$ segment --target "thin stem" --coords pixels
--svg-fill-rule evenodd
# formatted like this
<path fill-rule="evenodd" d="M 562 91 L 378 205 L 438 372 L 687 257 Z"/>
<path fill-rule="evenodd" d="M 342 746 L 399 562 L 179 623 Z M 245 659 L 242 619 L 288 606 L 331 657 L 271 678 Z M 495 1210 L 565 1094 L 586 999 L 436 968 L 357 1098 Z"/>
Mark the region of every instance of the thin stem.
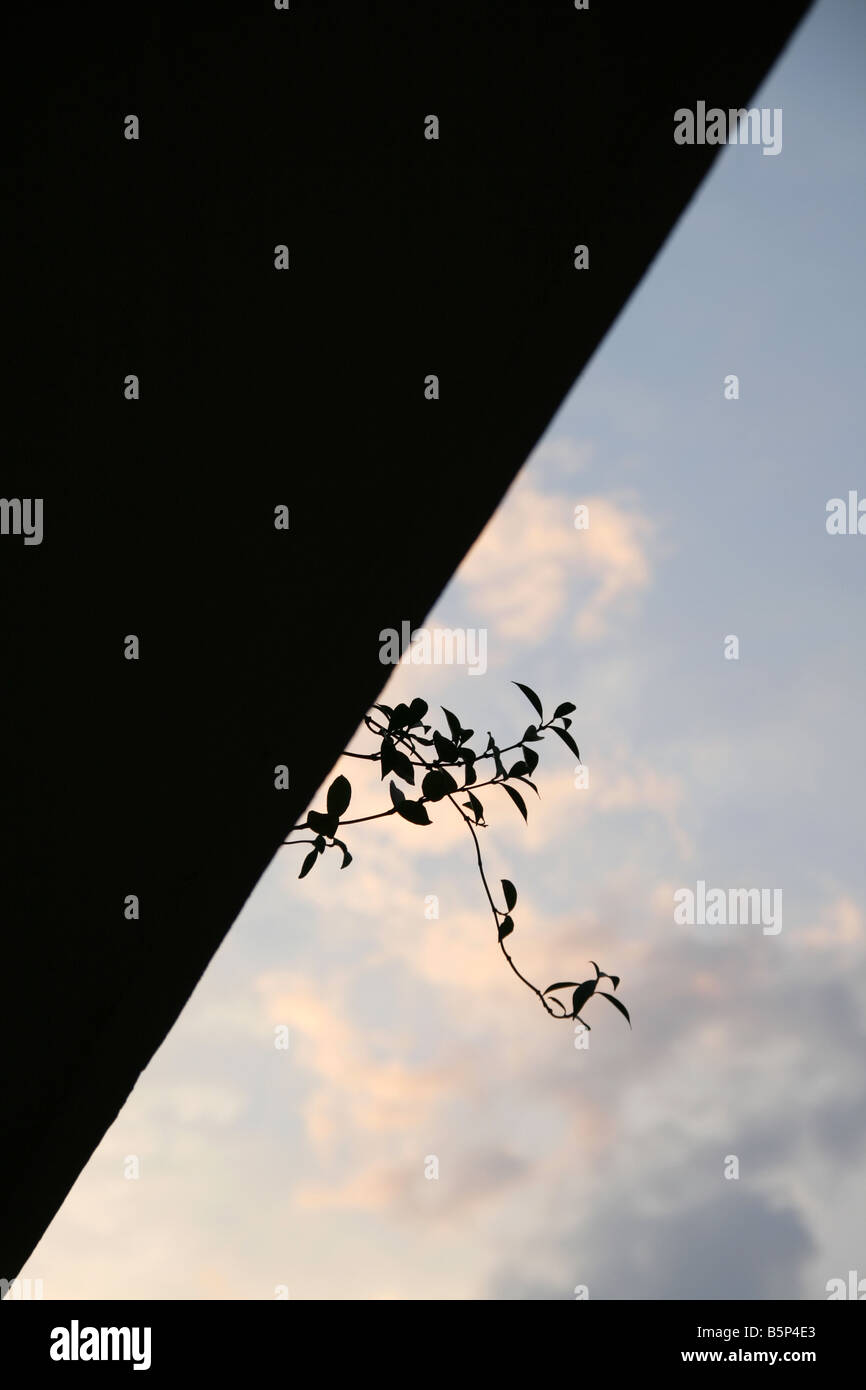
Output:
<path fill-rule="evenodd" d="M 513 972 L 539 999 L 548 1013 L 555 1018 L 566 1018 L 570 1016 L 565 1010 L 561 1002 L 554 997 L 550 1002 L 540 990 L 521 974 L 506 948 L 501 937 L 498 943 L 501 951 Z M 451 794 L 449 800 L 464 820 L 473 838 L 479 872 L 499 935 L 499 917 L 502 915 L 496 907 L 489 887 L 484 869 L 479 841 L 475 827 L 470 819 L 454 800 Z M 562 1014 L 555 1013 L 549 1005 L 556 1002 L 563 1010 Z"/>

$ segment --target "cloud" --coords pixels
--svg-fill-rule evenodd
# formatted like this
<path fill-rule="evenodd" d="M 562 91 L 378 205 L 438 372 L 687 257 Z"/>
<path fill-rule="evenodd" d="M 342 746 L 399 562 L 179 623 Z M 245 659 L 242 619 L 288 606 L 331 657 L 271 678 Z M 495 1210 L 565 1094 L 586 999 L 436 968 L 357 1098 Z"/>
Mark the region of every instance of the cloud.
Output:
<path fill-rule="evenodd" d="M 438 1156 L 417 1154 L 401 1165 L 374 1165 L 352 1176 L 341 1185 L 310 1184 L 299 1189 L 295 1199 L 300 1207 L 317 1210 L 387 1211 L 403 1219 L 434 1214 L 449 1220 L 459 1219 L 482 1206 L 496 1203 L 508 1189 L 520 1184 L 529 1168 L 527 1161 L 509 1150 L 485 1147 L 457 1152 L 434 1179 L 424 1175 L 428 1159 Z"/>
<path fill-rule="evenodd" d="M 818 926 L 800 928 L 795 939 L 807 949 L 823 951 L 850 948 L 861 945 L 865 938 L 863 913 L 857 904 L 848 896 L 844 896 L 829 904 L 822 915 L 822 921 Z"/>
<path fill-rule="evenodd" d="M 266 1013 L 273 1025 L 284 1023 L 289 1027 L 290 1047 L 297 1066 L 307 1071 L 316 1083 L 304 1105 L 307 1135 L 316 1146 L 325 1150 L 338 1135 L 345 1137 L 353 1129 L 361 1131 L 409 1130 L 428 1119 L 432 1108 L 455 1078 L 448 1066 L 411 1066 L 390 1055 L 379 1061 L 372 1056 L 375 1037 L 351 1023 L 343 1000 L 346 985 L 334 980 L 329 981 L 329 998 L 323 998 L 308 978 L 288 972 L 270 972 L 260 976 L 256 984 Z"/>
<path fill-rule="evenodd" d="M 601 495 L 550 495 L 542 492 L 523 474 L 508 496 L 507 503 L 485 530 L 462 564 L 457 580 L 483 623 L 493 627 L 499 641 L 538 644 L 548 637 L 569 611 L 574 610 L 573 631 L 581 640 L 595 640 L 605 635 L 614 619 L 633 611 L 635 598 L 650 584 L 651 568 L 648 551 L 654 525 L 634 506 Z M 589 522 L 587 529 L 575 529 L 575 505 L 588 506 Z"/>
<path fill-rule="evenodd" d="M 816 1295 L 804 1286 L 804 1267 L 814 1248 L 812 1237 L 800 1214 L 789 1206 L 779 1205 L 761 1194 L 744 1191 L 737 1180 L 728 1181 L 712 1199 L 661 1213 L 647 1213 L 630 1199 L 607 1202 L 589 1214 L 587 1221 L 558 1239 L 555 1262 L 563 1274 L 559 1282 L 536 1275 L 527 1280 L 521 1270 L 503 1269 L 491 1279 L 490 1292 L 495 1299 L 573 1299 L 576 1284 L 586 1284 L 590 1299 L 714 1300 L 736 1298 L 747 1300 L 812 1298 Z"/>

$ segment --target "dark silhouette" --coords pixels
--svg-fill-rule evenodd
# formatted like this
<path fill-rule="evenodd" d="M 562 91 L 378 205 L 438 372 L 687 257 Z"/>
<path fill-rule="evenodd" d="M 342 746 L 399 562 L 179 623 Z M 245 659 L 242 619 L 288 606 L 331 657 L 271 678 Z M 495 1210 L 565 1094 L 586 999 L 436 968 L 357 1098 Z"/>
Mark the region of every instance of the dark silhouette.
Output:
<path fill-rule="evenodd" d="M 335 834 L 339 828 L 396 815 L 419 827 L 432 824 L 426 806 L 447 800 L 464 821 L 473 840 L 480 876 L 495 923 L 500 950 L 516 976 L 537 995 L 548 1014 L 558 1019 L 578 1019 L 588 1030 L 590 1026 L 579 1013 L 595 992 L 600 977 L 610 979 L 616 990 L 620 977 L 609 975 L 594 964 L 596 979 L 582 982 L 555 982 L 542 991 L 519 971 L 504 943 L 514 930 L 513 910 L 517 902 L 517 891 L 511 880 L 501 879 L 504 909 L 497 908 L 483 865 L 478 829 L 487 829 L 483 806 L 475 793 L 485 787 L 502 786 L 526 822 L 528 813 L 524 798 L 511 783 L 516 781 L 540 794 L 531 778 L 540 760 L 532 745 L 543 741 L 546 731 L 554 732 L 579 760 L 579 748 L 570 731 L 575 704 L 563 701 L 546 722 L 541 700 L 530 687 L 514 681 L 538 714 L 538 723 L 530 724 L 517 741 L 501 747 L 489 731 L 486 750 L 479 754 L 468 745 L 475 731 L 463 726 L 458 716 L 443 706 L 448 735 L 423 722 L 429 707 L 422 698 L 393 708 L 380 703 L 372 707 L 386 717 L 385 724 L 368 713 L 364 719 L 365 727 L 381 741 L 378 751 L 367 754 L 349 753 L 344 755 L 380 763 L 382 780 L 390 774 L 413 787 L 422 771 L 421 796 L 410 800 L 395 780 L 388 784 L 392 807 L 370 815 L 345 820 L 352 793 L 350 781 L 341 774 L 328 788 L 325 812 L 311 811 L 293 833 L 307 829 L 316 832 L 313 839 L 286 839 L 286 844 L 312 844 L 302 863 L 299 878 L 305 877 L 329 848 L 342 851 L 342 869 L 353 862 L 346 843 Z M 477 765 L 489 759 L 493 762 L 494 775 L 479 783 Z M 598 991 L 621 1012 L 631 1027 L 628 1009 L 613 995 Z M 556 994 L 562 989 L 574 989 L 570 1012 Z M 519 750 L 522 756 L 506 769 L 502 755 Z M 462 786 L 451 772 L 462 774 Z M 465 792 L 467 799 L 461 803 L 457 798 Z"/>

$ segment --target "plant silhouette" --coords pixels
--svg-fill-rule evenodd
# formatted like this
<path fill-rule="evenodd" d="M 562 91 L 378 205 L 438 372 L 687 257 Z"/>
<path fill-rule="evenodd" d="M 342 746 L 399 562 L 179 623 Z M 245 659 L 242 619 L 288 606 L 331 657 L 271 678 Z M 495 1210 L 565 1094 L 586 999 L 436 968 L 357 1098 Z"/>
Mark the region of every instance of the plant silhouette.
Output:
<path fill-rule="evenodd" d="M 497 907 L 484 868 L 478 830 L 488 829 L 483 806 L 475 792 L 487 787 L 501 787 L 526 822 L 528 813 L 524 798 L 512 783 L 519 783 L 540 794 L 531 778 L 540 760 L 533 745 L 542 742 L 546 733 L 552 731 L 579 760 L 579 749 L 570 731 L 573 702 L 560 703 L 546 722 L 540 698 L 529 686 L 513 681 L 537 712 L 538 722 L 528 725 L 520 739 L 506 746 L 499 745 L 490 731 L 485 752 L 477 753 L 468 745 L 475 731 L 463 727 L 460 719 L 443 705 L 447 734 L 424 722 L 429 705 L 420 698 L 393 708 L 380 703 L 372 707 L 385 719 L 367 713 L 363 724 L 380 741 L 377 752 L 345 754 L 352 758 L 380 763 L 380 780 L 389 776 L 390 807 L 378 813 L 346 820 L 352 794 L 351 782 L 342 775 L 328 787 L 325 811 L 311 811 L 290 835 L 306 830 L 314 832 L 314 839 L 287 839 L 284 844 L 311 844 L 298 876 L 304 878 L 328 849 L 340 849 L 343 869 L 352 863 L 352 856 L 337 830 L 395 814 L 419 828 L 432 824 L 426 807 L 447 801 L 461 817 L 472 838 L 480 877 L 494 919 L 499 947 L 513 973 L 536 995 L 551 1018 L 579 1020 L 587 1030 L 591 1026 L 579 1015 L 596 993 L 609 1000 L 631 1025 L 628 1010 L 616 996 L 597 988 L 601 979 L 609 979 L 616 991 L 620 977 L 603 972 L 594 961 L 595 978 L 580 982 L 558 981 L 541 990 L 519 971 L 505 943 L 515 929 L 513 913 L 519 895 L 509 879 L 501 879 L 503 908 Z M 491 761 L 495 775 L 479 782 L 477 766 L 486 761 Z M 408 798 L 399 781 L 415 788 L 420 777 L 420 797 Z M 518 750 L 521 756 L 506 770 L 504 755 Z M 570 1010 L 557 993 L 562 990 L 573 990 Z"/>

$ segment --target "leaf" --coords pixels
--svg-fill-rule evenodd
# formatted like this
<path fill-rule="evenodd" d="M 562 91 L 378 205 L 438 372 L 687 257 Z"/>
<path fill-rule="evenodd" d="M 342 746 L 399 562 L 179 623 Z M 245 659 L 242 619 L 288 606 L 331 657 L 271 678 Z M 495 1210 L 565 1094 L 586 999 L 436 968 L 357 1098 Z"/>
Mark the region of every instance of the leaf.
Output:
<path fill-rule="evenodd" d="M 573 1017 L 577 1018 L 582 1008 L 595 991 L 597 981 L 593 980 L 581 982 L 575 990 L 573 997 Z"/>
<path fill-rule="evenodd" d="M 390 782 L 389 788 L 392 804 L 396 807 L 405 800 L 405 794 L 394 782 Z"/>
<path fill-rule="evenodd" d="M 409 706 L 401 702 L 397 706 L 393 712 L 389 724 L 389 729 L 393 731 L 397 731 L 407 728 L 409 717 Z"/>
<path fill-rule="evenodd" d="M 516 790 L 504 783 L 502 783 L 503 788 L 517 807 L 523 817 L 524 821 L 527 821 L 527 811 L 525 803 L 522 797 Z"/>
<path fill-rule="evenodd" d="M 572 752 L 580 759 L 579 749 L 572 735 L 565 730 L 556 726 L 552 726 L 553 730 Z"/>
<path fill-rule="evenodd" d="M 520 775 L 517 779 L 523 784 L 529 786 L 540 799 L 540 793 L 536 785 L 526 776 Z"/>
<path fill-rule="evenodd" d="M 475 795 L 471 791 L 468 795 L 468 805 L 475 815 L 477 825 L 483 820 L 483 806 Z"/>
<path fill-rule="evenodd" d="M 411 801 L 404 799 L 396 807 L 398 814 L 410 823 L 417 825 L 430 825 L 430 819 L 424 806 L 420 801 Z"/>
<path fill-rule="evenodd" d="M 530 747 L 523 746 L 521 750 L 524 756 L 529 774 L 533 772 L 537 766 L 539 761 L 539 757 L 535 750 Z"/>
<path fill-rule="evenodd" d="M 393 773 L 414 786 L 414 767 L 409 757 L 397 748 L 390 736 L 382 739 L 381 750 L 381 779 L 383 780 L 389 773 Z"/>
<path fill-rule="evenodd" d="M 337 827 L 337 818 L 314 811 L 309 811 L 307 817 L 307 821 L 309 828 L 328 837 L 332 837 Z"/>
<path fill-rule="evenodd" d="M 520 760 L 509 769 L 508 776 L 511 777 L 521 777 L 529 771 L 526 761 Z"/>
<path fill-rule="evenodd" d="M 451 775 L 443 769 L 432 769 L 425 776 L 422 782 L 422 793 L 430 801 L 437 802 L 457 790 L 457 783 Z"/>
<path fill-rule="evenodd" d="M 576 706 L 570 702 L 564 702 L 557 706 L 553 716 L 554 719 L 568 715 L 576 710 Z"/>
<path fill-rule="evenodd" d="M 507 912 L 511 912 L 516 904 L 517 900 L 517 893 L 516 889 L 510 880 L 501 880 Z"/>
<path fill-rule="evenodd" d="M 458 752 L 456 744 L 452 741 L 445 738 L 439 731 L 434 731 L 433 736 L 433 740 L 437 755 L 440 760 L 444 762 L 456 762 Z"/>
<path fill-rule="evenodd" d="M 376 704 L 371 707 L 382 712 L 390 719 L 394 712 L 392 708 L 383 704 Z"/>
<path fill-rule="evenodd" d="M 452 738 L 455 743 L 459 743 L 461 732 L 461 725 L 457 716 L 443 706 L 439 706 L 442 708 L 447 720 Z"/>
<path fill-rule="evenodd" d="M 611 980 L 615 990 L 620 982 L 620 977 L 610 975 L 606 972 L 602 971 L 595 961 L 590 961 L 597 973 L 597 978 L 607 978 Z"/>
<path fill-rule="evenodd" d="M 409 727 L 409 706 L 401 701 L 397 707 L 388 722 L 388 727 L 393 733 L 398 734 L 401 729 Z"/>
<path fill-rule="evenodd" d="M 514 924 L 511 916 L 505 916 L 499 924 L 498 929 L 498 936 L 500 942 L 514 930 Z"/>
<path fill-rule="evenodd" d="M 539 718 L 543 720 L 543 708 L 540 700 L 537 694 L 529 687 L 519 682 L 514 681 L 513 683 L 517 686 L 531 703 L 538 713 Z"/>
<path fill-rule="evenodd" d="M 308 874 L 317 860 L 319 851 L 314 847 L 304 859 L 298 878 L 301 879 Z"/>
<path fill-rule="evenodd" d="M 570 982 L 558 982 L 551 985 L 542 993 L 547 994 L 563 988 L 575 988 L 578 982 Z"/>
<path fill-rule="evenodd" d="M 351 785 L 345 776 L 339 776 L 329 787 L 327 795 L 327 804 L 328 814 L 339 819 L 347 809 L 350 803 L 352 792 Z"/>
<path fill-rule="evenodd" d="M 477 781 L 477 774 L 475 769 L 476 753 L 467 747 L 459 750 L 459 757 L 463 760 L 465 773 L 464 778 L 464 787 L 468 787 Z"/>
<path fill-rule="evenodd" d="M 408 714 L 408 727 L 411 728 L 421 723 L 428 710 L 428 703 L 419 697 L 411 701 Z"/>
<path fill-rule="evenodd" d="M 342 847 L 343 853 L 343 857 L 341 865 L 341 870 L 348 866 L 352 861 L 352 855 L 344 845 Z"/>
<path fill-rule="evenodd" d="M 543 741 L 543 736 L 539 735 L 536 725 L 529 725 L 524 733 L 521 742 L 528 742 Z"/>
<path fill-rule="evenodd" d="M 414 767 L 408 755 L 395 748 L 392 761 L 394 773 L 409 784 L 414 786 L 415 780 Z"/>
<path fill-rule="evenodd" d="M 602 995 L 612 1003 L 624 1016 L 631 1027 L 630 1018 L 628 1011 L 618 998 L 603 991 L 599 991 Z"/>
<path fill-rule="evenodd" d="M 390 773 L 394 771 L 394 756 L 395 750 L 393 740 L 388 737 L 383 737 L 380 748 L 381 774 L 380 780 L 383 780 Z"/>
<path fill-rule="evenodd" d="M 473 736 L 475 731 L 472 729 L 461 729 L 459 733 L 459 742 L 461 745 L 465 743 Z"/>

